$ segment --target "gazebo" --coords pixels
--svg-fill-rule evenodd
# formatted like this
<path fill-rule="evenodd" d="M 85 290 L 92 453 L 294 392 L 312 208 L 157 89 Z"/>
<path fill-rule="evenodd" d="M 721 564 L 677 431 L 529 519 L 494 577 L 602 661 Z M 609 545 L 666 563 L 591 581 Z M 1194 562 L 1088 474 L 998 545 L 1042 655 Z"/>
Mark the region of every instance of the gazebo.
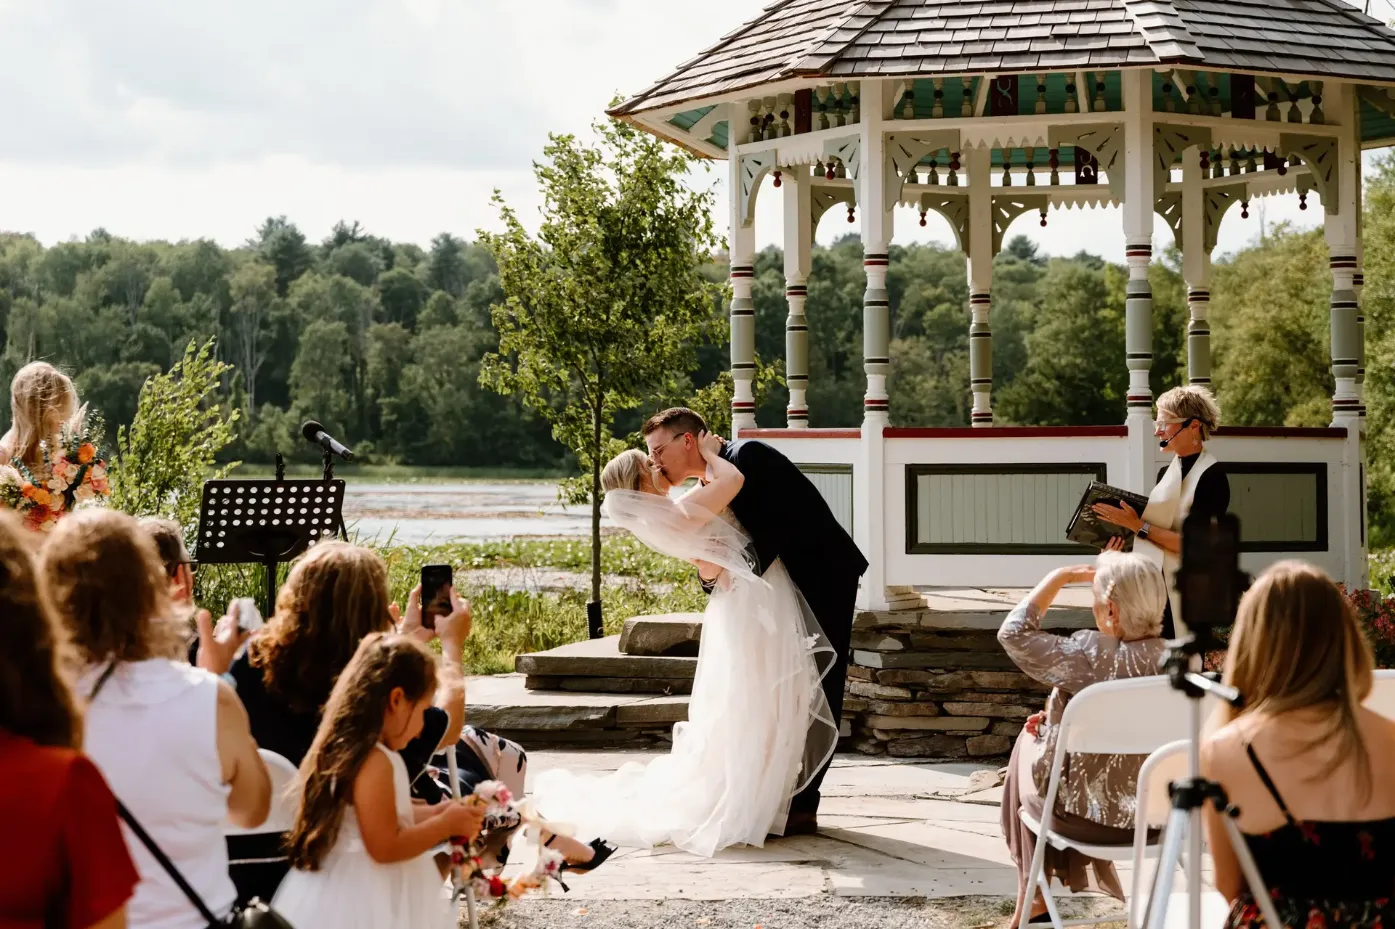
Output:
<path fill-rule="evenodd" d="M 1013 586 L 1032 583 L 1048 568 L 1085 553 L 1063 540 L 1064 525 L 1087 482 L 1097 479 L 1146 493 L 1165 464 L 1152 433 L 1150 264 L 1155 213 L 1164 217 L 1181 251 L 1189 304 L 1188 379 L 1209 384 L 1208 276 L 1218 228 L 1227 213 L 1260 197 L 1291 194 L 1322 208 L 1331 269 L 1332 424 L 1324 429 L 1224 429 L 1213 442 L 1228 470 L 1244 536 L 1243 565 L 1252 571 L 1279 557 L 1308 558 L 1350 586 L 1366 586 L 1361 228 L 1362 150 L 1395 143 L 1395 32 L 1339 0 L 1240 0 L 1219 7 L 1194 0 L 776 0 L 750 21 L 610 113 L 702 155 L 729 162 L 732 406 L 735 432 L 777 445 L 815 479 L 871 561 L 858 606 L 878 611 L 916 602 L 913 587 Z M 1052 209 L 1120 205 L 1129 277 L 1126 328 L 1129 389 L 1124 424 L 1089 428 L 994 427 L 992 406 L 992 264 L 1011 222 L 1025 215 L 1046 223 Z M 944 217 L 966 257 L 970 287 L 972 424 L 962 429 L 890 427 L 888 414 L 889 330 L 887 254 L 898 204 Z M 824 213 L 843 206 L 859 221 L 866 276 L 863 341 L 866 382 L 863 422 L 854 428 L 808 429 L 806 293 L 814 231 Z M 755 201 L 767 184 L 783 197 L 789 405 L 783 428 L 757 428 L 753 403 Z"/>

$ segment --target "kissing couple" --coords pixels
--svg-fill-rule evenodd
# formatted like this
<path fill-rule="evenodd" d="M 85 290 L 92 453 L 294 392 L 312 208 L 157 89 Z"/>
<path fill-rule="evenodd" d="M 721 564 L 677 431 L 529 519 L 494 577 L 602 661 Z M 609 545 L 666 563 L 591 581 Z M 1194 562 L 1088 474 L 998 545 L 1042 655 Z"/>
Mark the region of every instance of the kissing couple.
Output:
<path fill-rule="evenodd" d="M 868 563 L 814 485 L 782 453 L 755 439 L 726 442 L 708 432 L 702 416 L 684 407 L 654 414 L 642 427 L 647 450 L 628 449 L 609 462 L 602 473 L 605 515 L 657 552 L 694 563 L 709 595 L 687 720 L 674 726 L 671 752 L 643 764 L 632 762 L 604 777 L 558 769 L 541 774 L 531 794 L 542 816 L 628 847 L 670 845 L 705 857 L 734 845 L 762 846 L 767 838 L 815 833 L 822 781 L 836 746 L 857 588 Z M 699 482 L 680 496 L 673 490 L 694 478 Z"/>

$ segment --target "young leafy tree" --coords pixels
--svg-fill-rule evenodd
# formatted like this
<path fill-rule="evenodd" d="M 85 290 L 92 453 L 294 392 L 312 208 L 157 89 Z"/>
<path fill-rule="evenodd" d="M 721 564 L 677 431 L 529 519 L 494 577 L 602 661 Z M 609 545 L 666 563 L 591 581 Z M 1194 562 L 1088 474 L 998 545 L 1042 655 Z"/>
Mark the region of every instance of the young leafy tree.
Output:
<path fill-rule="evenodd" d="M 234 464 L 213 471 L 217 454 L 234 440 L 239 411 L 216 402 L 220 379 L 227 366 L 214 358 L 212 341 L 198 348 L 191 342 L 182 360 L 167 373 L 151 377 L 142 388 L 133 423 L 118 430 L 116 458 L 111 465 L 111 506 L 135 516 L 157 515 L 176 519 L 189 531 L 197 519 L 202 485 L 207 477 L 224 477 Z"/>
<path fill-rule="evenodd" d="M 627 125 L 611 121 L 593 126 L 599 141 L 589 145 L 569 135 L 553 135 L 534 171 L 544 195 L 543 218 L 535 238 L 495 191 L 504 232 L 478 234 L 497 264 L 504 301 L 491 308 L 500 346 L 484 358 L 480 382 L 502 393 L 518 395 L 551 424 L 554 437 L 575 453 L 587 480 L 572 485 L 572 501 L 590 500 L 592 511 L 592 599 L 587 608 L 592 637 L 602 634 L 600 548 L 600 472 L 605 459 L 621 447 L 610 431 L 615 413 L 636 407 L 643 397 L 662 395 L 694 366 L 696 346 L 717 336 L 721 325 L 716 296 L 721 287 L 705 280 L 700 272 L 720 243 L 712 227 L 712 191 L 696 191 L 686 183 L 695 158 Z"/>

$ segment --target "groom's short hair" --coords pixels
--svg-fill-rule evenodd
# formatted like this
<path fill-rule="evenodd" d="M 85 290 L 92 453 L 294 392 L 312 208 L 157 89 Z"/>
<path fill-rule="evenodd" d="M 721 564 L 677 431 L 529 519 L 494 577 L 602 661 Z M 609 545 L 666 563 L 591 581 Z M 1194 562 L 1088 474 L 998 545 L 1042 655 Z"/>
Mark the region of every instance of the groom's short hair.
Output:
<path fill-rule="evenodd" d="M 708 430 L 704 418 L 692 409 L 681 407 L 677 407 L 664 410 L 651 416 L 642 427 L 642 433 L 645 437 L 660 429 L 667 429 L 676 434 L 691 434 L 695 436 Z"/>

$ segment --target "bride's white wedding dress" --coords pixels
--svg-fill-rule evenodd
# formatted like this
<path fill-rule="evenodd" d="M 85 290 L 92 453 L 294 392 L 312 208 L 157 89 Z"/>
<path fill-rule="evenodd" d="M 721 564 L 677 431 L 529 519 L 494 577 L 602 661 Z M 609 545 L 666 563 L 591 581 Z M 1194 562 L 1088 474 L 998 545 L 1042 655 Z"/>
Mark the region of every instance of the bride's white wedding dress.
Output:
<path fill-rule="evenodd" d="M 539 813 L 549 821 L 570 826 L 579 837 L 599 836 L 620 845 L 646 847 L 668 843 L 703 857 L 735 844 L 763 845 L 767 834 L 782 834 L 791 799 L 828 760 L 837 741 L 837 727 L 820 684 L 833 653 L 807 605 L 778 560 L 757 577 L 746 535 L 728 509 L 718 518 L 685 512 L 682 501 L 624 491 L 606 495 L 607 516 L 657 550 L 680 558 L 699 558 L 723 566 L 725 573 L 706 609 L 687 722 L 674 725 L 672 751 L 645 764 L 631 762 L 612 774 L 599 776 L 554 769 L 539 776 L 531 794 Z"/>

